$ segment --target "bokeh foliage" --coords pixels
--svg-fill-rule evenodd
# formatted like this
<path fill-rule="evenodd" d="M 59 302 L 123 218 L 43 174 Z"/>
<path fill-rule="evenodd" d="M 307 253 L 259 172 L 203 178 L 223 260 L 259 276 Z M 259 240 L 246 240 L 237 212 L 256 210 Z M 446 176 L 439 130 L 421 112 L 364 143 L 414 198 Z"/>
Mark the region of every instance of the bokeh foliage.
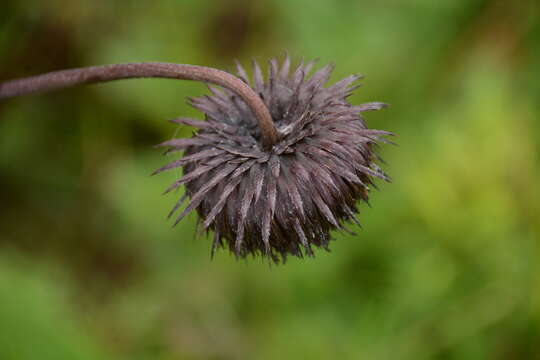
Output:
<path fill-rule="evenodd" d="M 319 251 L 315 259 L 293 260 L 278 268 L 257 260 L 238 262 L 224 251 L 209 261 L 210 240 L 196 237 L 194 215 L 173 229 L 165 216 L 179 195 L 159 195 L 179 173 L 149 177 L 150 172 L 167 162 L 152 145 L 176 136 L 189 136 L 192 130 L 175 128 L 165 120 L 179 116 L 201 116 L 185 104 L 185 98 L 206 92 L 202 84 L 164 80 L 139 80 L 100 85 L 0 102 L 0 360 L 57 359 L 540 359 L 540 236 L 540 4 L 534 0 L 389 0 L 381 1 L 327 0 L 119 1 L 3 0 L 0 6 L 0 80 L 69 67 L 136 61 L 161 61 L 202 64 L 232 70 L 235 57 L 247 65 L 251 55 L 260 60 L 288 51 L 295 60 L 317 58 L 337 65 L 333 79 L 360 72 L 368 76 L 351 102 L 385 101 L 393 106 L 387 111 L 367 114 L 368 125 L 397 133 L 399 146 L 380 148 L 393 182 L 372 193 L 372 208 L 362 205 L 363 229 L 354 228 L 358 235 L 337 234 L 330 253 Z"/>

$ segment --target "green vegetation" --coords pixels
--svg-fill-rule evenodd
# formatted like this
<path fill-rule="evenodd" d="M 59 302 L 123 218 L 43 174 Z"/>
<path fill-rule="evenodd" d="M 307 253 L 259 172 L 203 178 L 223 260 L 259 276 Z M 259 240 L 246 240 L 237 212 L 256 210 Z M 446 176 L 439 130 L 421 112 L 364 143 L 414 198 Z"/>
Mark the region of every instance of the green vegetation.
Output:
<path fill-rule="evenodd" d="M 265 0 L 120 2 L 3 0 L 0 13 L 0 80 L 70 67 L 138 61 L 162 61 L 198 64 L 233 70 L 235 57 L 247 65 L 252 55 L 262 62 L 287 50 L 294 60 L 320 57 L 320 64 L 335 62 L 334 81 L 354 72 L 367 75 L 362 87 L 350 98 L 353 103 L 381 101 L 391 104 L 391 109 L 366 114 L 369 127 L 396 132 L 398 146 L 380 147 L 387 173 L 395 180 L 392 184 L 381 183 L 371 196 L 372 208 L 361 205 L 362 230 L 353 226 L 358 235 L 337 234 L 330 254 L 319 250 L 315 259 L 291 259 L 283 266 L 270 266 L 259 259 L 238 262 L 224 251 L 210 261 L 210 238 L 195 238 L 195 215 L 173 228 L 165 216 L 181 194 L 160 194 L 179 174 L 170 173 L 149 177 L 151 172 L 168 161 L 152 145 L 174 137 L 189 136 L 192 129 L 176 128 L 165 120 L 180 116 L 201 117 L 185 103 L 185 97 L 205 94 L 204 84 L 166 80 L 136 80 L 79 88 L 0 102 L 0 360 L 65 360 L 282 359 L 532 359 L 540 356 L 540 106 L 540 6 L 536 0 L 507 1 L 499 0 L 395 0 L 364 2 L 348 0 Z"/>

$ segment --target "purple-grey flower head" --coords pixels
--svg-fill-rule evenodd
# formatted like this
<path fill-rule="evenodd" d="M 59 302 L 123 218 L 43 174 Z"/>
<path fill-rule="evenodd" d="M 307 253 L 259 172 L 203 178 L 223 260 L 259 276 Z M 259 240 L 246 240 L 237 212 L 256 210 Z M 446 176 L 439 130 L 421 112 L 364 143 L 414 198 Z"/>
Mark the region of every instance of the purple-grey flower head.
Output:
<path fill-rule="evenodd" d="M 176 224 L 194 209 L 198 212 L 204 230 L 211 229 L 214 233 L 213 248 L 226 247 L 238 257 L 245 257 L 250 254 L 266 256 L 275 262 L 285 261 L 287 255 L 301 256 L 313 254 L 313 246 L 328 249 L 332 229 L 346 230 L 345 223 L 356 220 L 358 200 L 368 201 L 369 188 L 373 186 L 373 178 L 389 179 L 375 163 L 378 158 L 373 149 L 377 142 L 388 142 L 381 137 L 392 134 L 385 131 L 368 129 L 361 115 L 365 111 L 382 109 L 383 103 L 369 103 L 353 106 L 346 99 L 357 86 L 352 86 L 360 77 L 354 74 L 330 86 L 324 87 L 334 66 L 328 65 L 309 75 L 314 63 L 302 64 L 290 72 L 290 59 L 286 57 L 281 67 L 275 59 L 270 60 L 269 76 L 265 79 L 259 66 L 253 61 L 253 83 L 239 63 L 237 69 L 238 76 L 258 93 L 268 108 L 279 136 L 279 141 L 269 148 L 263 146 L 257 120 L 248 106 L 231 91 L 210 87 L 212 95 L 190 99 L 192 106 L 204 113 L 206 121 L 182 118 L 171 121 L 197 128 L 192 138 L 174 139 L 159 145 L 169 147 L 168 152 L 184 151 L 184 155 L 155 172 L 183 167 L 183 176 L 168 187 L 167 192 L 185 184 L 185 194 L 174 207 L 170 215 L 177 213 Z M 182 211 L 182 204 L 187 198 L 191 200 Z"/>

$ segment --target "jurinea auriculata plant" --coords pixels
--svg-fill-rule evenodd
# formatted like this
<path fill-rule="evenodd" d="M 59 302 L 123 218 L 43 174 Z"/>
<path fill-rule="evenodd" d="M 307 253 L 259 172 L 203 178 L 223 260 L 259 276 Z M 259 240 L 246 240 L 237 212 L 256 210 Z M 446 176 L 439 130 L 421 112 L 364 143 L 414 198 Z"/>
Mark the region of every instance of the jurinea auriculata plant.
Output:
<path fill-rule="evenodd" d="M 161 77 L 201 81 L 218 85 L 221 89 L 210 86 L 211 95 L 190 99 L 190 104 L 205 114 L 205 121 L 180 117 L 172 122 L 197 128 L 191 138 L 172 139 L 159 145 L 167 148 L 167 153 L 180 152 L 177 159 L 158 169 L 155 173 L 178 168 L 183 169 L 183 176 L 172 183 L 166 192 L 185 186 L 185 192 L 169 214 L 176 217 L 175 225 L 194 209 L 199 215 L 201 229 L 213 232 L 212 254 L 217 247 L 226 247 L 239 258 L 261 255 L 277 263 L 285 261 L 287 256 L 313 256 L 313 247 L 328 249 L 332 230 L 348 231 L 346 222 L 357 222 L 358 201 L 367 201 L 374 178 L 390 180 L 376 163 L 379 159 L 374 150 L 379 142 L 390 142 L 384 138 L 392 134 L 387 131 L 368 129 L 362 116 L 363 112 L 382 109 L 386 104 L 376 103 L 352 105 L 347 101 L 360 77 L 352 75 L 326 87 L 333 65 L 327 65 L 310 75 L 315 62 L 298 64 L 293 70 L 288 55 L 280 65 L 276 59 L 269 60 L 269 71 L 266 77 L 257 63 L 253 61 L 252 82 L 243 67 L 237 63 L 237 77 L 216 69 L 192 65 L 161 63 L 141 63 L 110 65 L 60 71 L 0 83 L 0 99 L 76 85 L 130 78 Z"/>

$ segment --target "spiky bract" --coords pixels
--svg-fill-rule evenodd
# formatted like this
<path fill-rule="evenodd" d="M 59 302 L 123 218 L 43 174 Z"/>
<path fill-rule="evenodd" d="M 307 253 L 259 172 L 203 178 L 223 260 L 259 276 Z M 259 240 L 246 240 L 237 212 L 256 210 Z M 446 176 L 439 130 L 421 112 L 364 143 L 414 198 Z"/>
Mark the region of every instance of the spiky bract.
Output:
<path fill-rule="evenodd" d="M 373 177 L 388 179 L 374 162 L 377 158 L 372 148 L 377 141 L 387 141 L 381 137 L 391 133 L 368 129 L 359 113 L 384 107 L 383 103 L 368 103 L 354 107 L 345 100 L 356 87 L 351 86 L 360 76 L 352 75 L 328 87 L 324 87 L 333 68 L 329 64 L 308 77 L 315 62 L 300 65 L 290 73 L 290 61 L 288 56 L 280 67 L 275 59 L 270 60 L 269 78 L 265 79 L 259 66 L 253 61 L 253 88 L 266 103 L 281 139 L 270 149 L 263 148 L 257 120 L 244 102 L 231 92 L 210 87 L 212 95 L 190 99 L 192 106 L 206 114 L 206 121 L 182 118 L 171 121 L 198 128 L 192 138 L 174 139 L 159 145 L 169 147 L 169 151 L 186 150 L 182 157 L 157 170 L 156 172 L 182 167 L 184 175 L 170 186 L 167 192 L 185 184 L 186 193 L 171 211 L 171 215 L 178 211 L 186 197 L 192 201 L 178 215 L 176 223 L 195 208 L 202 221 L 202 228 L 214 230 L 213 248 L 226 246 L 239 257 L 258 254 L 270 257 L 274 262 L 284 261 L 288 254 L 300 257 L 313 254 L 312 247 L 328 248 L 331 230 L 344 228 L 345 221 L 356 221 L 357 203 L 360 199 L 366 201 Z M 250 84 L 246 71 L 238 63 L 236 72 L 242 80 Z"/>

